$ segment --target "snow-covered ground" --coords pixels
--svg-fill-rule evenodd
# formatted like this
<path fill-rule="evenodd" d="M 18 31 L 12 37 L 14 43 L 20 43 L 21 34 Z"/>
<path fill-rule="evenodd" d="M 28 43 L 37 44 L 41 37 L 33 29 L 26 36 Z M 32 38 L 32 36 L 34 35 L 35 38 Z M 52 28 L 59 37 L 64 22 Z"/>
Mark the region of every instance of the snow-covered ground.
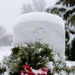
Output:
<path fill-rule="evenodd" d="M 10 46 L 1 46 L 0 49 L 0 62 L 2 62 L 2 61 L 5 56 L 9 56 L 11 53 L 11 51 L 12 47 Z"/>

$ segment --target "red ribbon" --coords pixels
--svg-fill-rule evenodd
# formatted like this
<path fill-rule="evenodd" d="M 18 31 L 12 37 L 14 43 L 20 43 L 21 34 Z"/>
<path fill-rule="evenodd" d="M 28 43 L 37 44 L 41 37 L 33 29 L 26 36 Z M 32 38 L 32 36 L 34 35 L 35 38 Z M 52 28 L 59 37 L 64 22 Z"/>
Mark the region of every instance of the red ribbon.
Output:
<path fill-rule="evenodd" d="M 48 75 L 48 69 L 46 68 L 41 68 L 38 70 L 34 70 L 34 72 L 31 66 L 27 64 L 26 63 L 23 67 L 24 70 L 22 70 L 20 71 L 20 75 Z M 35 72 L 37 71 L 37 73 Z"/>

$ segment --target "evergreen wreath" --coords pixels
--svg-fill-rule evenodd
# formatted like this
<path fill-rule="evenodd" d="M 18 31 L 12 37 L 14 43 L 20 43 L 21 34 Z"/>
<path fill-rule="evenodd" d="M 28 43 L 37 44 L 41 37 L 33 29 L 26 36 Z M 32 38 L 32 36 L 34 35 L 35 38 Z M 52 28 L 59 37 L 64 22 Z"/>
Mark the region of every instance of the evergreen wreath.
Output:
<path fill-rule="evenodd" d="M 28 44 L 20 45 L 12 49 L 12 52 L 10 56 L 4 59 L 4 64 L 8 67 L 9 71 L 9 75 L 20 75 L 20 71 L 24 69 L 23 68 L 24 64 L 29 64 L 32 68 L 36 70 L 42 68 L 47 67 L 48 69 L 48 74 L 49 75 L 54 75 L 55 73 L 62 75 L 64 75 L 59 73 L 62 73 L 62 71 L 66 72 L 66 74 L 70 75 L 68 74 L 72 71 L 67 67 L 66 68 L 66 64 L 62 62 L 56 62 L 54 58 L 54 54 L 55 55 L 53 51 L 49 46 L 48 44 L 42 44 L 38 42 L 35 43 L 34 44 L 32 43 Z M 53 69 L 50 69 L 50 67 L 48 68 L 47 65 L 49 62 L 52 62 Z"/>
<path fill-rule="evenodd" d="M 32 68 L 37 69 L 45 67 L 47 66 L 45 66 L 47 62 L 52 61 L 53 61 L 53 59 L 52 48 L 51 50 L 47 44 L 42 44 L 38 42 L 37 41 L 34 45 L 33 43 L 21 45 L 16 47 L 12 49 L 12 53 L 10 57 L 3 61 L 5 61 L 5 65 L 6 64 L 9 66 L 10 70 L 10 74 L 13 75 L 19 75 L 19 72 L 22 68 L 25 63 L 28 63 Z"/>

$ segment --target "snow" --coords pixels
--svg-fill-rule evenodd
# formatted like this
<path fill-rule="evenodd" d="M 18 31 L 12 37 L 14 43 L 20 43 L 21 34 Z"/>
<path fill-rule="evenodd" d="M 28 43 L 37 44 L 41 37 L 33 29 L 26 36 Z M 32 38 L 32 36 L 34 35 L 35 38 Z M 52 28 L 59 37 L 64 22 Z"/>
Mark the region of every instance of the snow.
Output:
<path fill-rule="evenodd" d="M 71 44 L 71 43 L 75 37 L 75 35 L 74 35 L 70 33 L 69 32 L 70 38 L 70 39 L 68 43 L 66 44 Z"/>
<path fill-rule="evenodd" d="M 65 61 L 66 65 L 70 67 L 75 66 L 75 61 Z"/>
<path fill-rule="evenodd" d="M 24 14 L 18 17 L 15 22 L 15 25 L 17 25 L 24 22 L 35 21 L 46 21 L 60 25 L 64 28 L 64 23 L 61 17 L 57 16 L 57 15 L 43 12 L 33 12 L 25 14 Z"/>
<path fill-rule="evenodd" d="M 75 37 L 75 34 L 69 33 L 69 36 L 70 38 L 67 44 L 70 44 L 70 46 Z M 73 26 L 69 26 L 69 30 L 73 32 L 75 32 L 75 27 Z"/>
<path fill-rule="evenodd" d="M 46 67 L 49 69 L 53 70 L 54 68 L 53 64 L 54 63 L 50 62 L 46 64 Z"/>
<path fill-rule="evenodd" d="M 35 75 L 38 75 L 38 73 L 41 74 L 44 72 L 40 69 L 39 70 L 32 69 L 32 72 L 35 73 Z M 44 74 L 45 74 L 45 73 Z"/>
<path fill-rule="evenodd" d="M 72 11 L 75 7 L 74 5 L 73 7 L 71 7 L 67 8 L 66 13 L 68 11 Z"/>
<path fill-rule="evenodd" d="M 67 7 L 60 4 L 59 5 L 55 5 L 52 7 L 59 8 L 67 9 Z"/>
<path fill-rule="evenodd" d="M 13 47 L 9 46 L 3 46 L 5 47 L 1 46 L 0 49 L 0 62 L 2 62 L 4 57 L 7 56 L 9 56 L 11 53 L 11 48 Z"/>
<path fill-rule="evenodd" d="M 75 6 L 70 7 L 68 8 L 67 6 L 63 6 L 63 4 L 58 4 L 60 5 L 55 5 L 51 8 L 55 8 L 53 7 L 58 8 L 62 8 L 66 10 L 66 12 L 65 13 L 69 11 L 72 11 L 75 7 Z"/>

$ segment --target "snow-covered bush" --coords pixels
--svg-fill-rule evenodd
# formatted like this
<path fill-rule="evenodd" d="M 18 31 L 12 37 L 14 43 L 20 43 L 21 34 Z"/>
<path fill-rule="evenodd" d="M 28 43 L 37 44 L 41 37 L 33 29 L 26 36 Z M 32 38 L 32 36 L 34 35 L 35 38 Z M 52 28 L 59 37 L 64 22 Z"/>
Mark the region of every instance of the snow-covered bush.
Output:
<path fill-rule="evenodd" d="M 6 71 L 6 68 L 3 66 L 4 65 L 0 63 L 0 75 Z"/>
<path fill-rule="evenodd" d="M 53 51 L 47 44 L 42 44 L 38 42 L 37 41 L 34 45 L 33 43 L 21 45 L 16 47 L 12 49 L 12 52 L 10 56 L 4 59 L 4 64 L 8 67 L 9 73 L 11 75 L 19 75 L 21 70 L 23 69 L 23 65 L 26 63 L 30 65 L 32 68 L 37 70 L 37 69 L 45 67 L 48 68 L 48 75 L 56 75 L 54 74 L 61 75 L 69 75 L 71 73 L 71 69 L 69 67 L 68 68 L 64 62 L 60 61 L 57 62 L 57 60 L 55 58 L 57 55 L 60 60 L 60 57 L 54 52 Z M 64 73 L 66 74 L 63 74 Z"/>

